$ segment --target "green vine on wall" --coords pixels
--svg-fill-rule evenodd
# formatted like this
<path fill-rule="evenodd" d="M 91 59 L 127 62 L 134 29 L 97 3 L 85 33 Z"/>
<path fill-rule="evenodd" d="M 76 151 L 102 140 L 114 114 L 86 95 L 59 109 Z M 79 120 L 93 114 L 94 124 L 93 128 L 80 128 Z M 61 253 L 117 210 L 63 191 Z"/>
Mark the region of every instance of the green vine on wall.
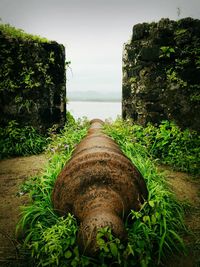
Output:
<path fill-rule="evenodd" d="M 159 57 L 162 58 L 170 58 L 173 53 L 174 55 L 175 51 L 173 47 L 166 46 L 162 46 L 161 48 L 160 46 L 161 53 Z"/>
<path fill-rule="evenodd" d="M 186 70 L 192 68 L 197 70 L 200 69 L 200 54 L 199 41 L 197 41 L 195 47 L 187 44 L 181 48 L 175 45 L 174 47 L 170 46 L 164 46 L 160 47 L 160 54 L 159 58 L 163 61 L 168 60 L 165 68 L 166 80 L 171 84 L 175 84 L 176 88 L 185 89 L 188 91 L 189 95 L 188 100 L 194 102 L 198 102 L 200 99 L 200 92 L 199 94 L 200 85 L 197 80 L 196 84 L 190 82 L 190 77 L 186 76 L 187 74 Z M 188 29 L 179 29 L 175 31 L 175 36 L 174 38 L 177 42 L 178 38 L 182 38 L 181 42 L 184 36 L 188 37 L 189 33 Z"/>
<path fill-rule="evenodd" d="M 26 33 L 21 29 L 18 29 L 14 27 L 9 24 L 6 24 L 0 23 L 0 31 L 5 35 L 9 37 L 10 36 L 12 36 L 12 38 L 20 39 L 28 41 L 34 41 L 42 43 L 49 43 L 49 40 L 45 38 L 41 37 L 37 35 L 34 35 Z"/>
<path fill-rule="evenodd" d="M 40 87 L 41 85 L 41 77 L 44 78 L 43 84 L 47 84 L 48 85 L 53 84 L 49 70 L 51 65 L 55 64 L 55 54 L 52 50 L 47 52 L 43 49 L 42 44 L 44 43 L 51 44 L 47 39 L 32 35 L 24 33 L 23 30 L 14 28 L 8 24 L 0 24 L 0 31 L 1 41 L 0 45 L 1 53 L 1 59 L 2 63 L 0 67 L 0 90 L 15 91 L 17 89 L 22 90 L 28 88 L 30 89 Z M 29 48 L 27 48 L 27 44 L 29 44 Z M 39 49 L 43 51 L 39 53 Z"/>
<path fill-rule="evenodd" d="M 45 49 L 44 44 L 50 46 L 50 42 L 43 38 L 24 33 L 22 30 L 15 28 L 7 24 L 0 24 L 0 39 L 1 37 L 0 48 L 1 52 L 0 59 L 2 63 L 0 66 L 0 94 L 5 95 L 14 95 L 11 100 L 17 108 L 18 113 L 25 111 L 30 113 L 32 108 L 37 106 L 32 97 L 37 91 L 50 86 L 54 86 L 54 79 L 53 81 L 51 70 L 55 63 L 56 58 L 54 50 L 49 49 Z"/>

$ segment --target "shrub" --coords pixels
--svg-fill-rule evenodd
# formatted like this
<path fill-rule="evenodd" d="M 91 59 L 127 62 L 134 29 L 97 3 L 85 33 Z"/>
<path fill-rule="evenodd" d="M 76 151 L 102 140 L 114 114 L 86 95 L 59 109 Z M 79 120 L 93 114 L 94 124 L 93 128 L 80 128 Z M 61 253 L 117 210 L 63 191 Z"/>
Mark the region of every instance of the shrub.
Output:
<path fill-rule="evenodd" d="M 45 148 L 47 144 L 47 140 L 45 136 L 40 135 L 33 127 L 29 126 L 20 127 L 20 125 L 15 121 L 10 121 L 6 127 L 4 128 L 0 127 L 0 159 L 3 158 L 13 156 L 21 156 L 41 153 Z"/>
<path fill-rule="evenodd" d="M 145 127 L 134 125 L 132 126 L 131 135 L 134 142 L 137 142 L 145 146 L 150 154 L 155 158 L 160 160 L 161 163 L 168 164 L 179 170 L 188 172 L 192 174 L 199 174 L 200 160 L 200 137 L 197 132 L 187 129 L 182 131 L 174 122 L 164 121 L 157 127 L 149 124 Z"/>

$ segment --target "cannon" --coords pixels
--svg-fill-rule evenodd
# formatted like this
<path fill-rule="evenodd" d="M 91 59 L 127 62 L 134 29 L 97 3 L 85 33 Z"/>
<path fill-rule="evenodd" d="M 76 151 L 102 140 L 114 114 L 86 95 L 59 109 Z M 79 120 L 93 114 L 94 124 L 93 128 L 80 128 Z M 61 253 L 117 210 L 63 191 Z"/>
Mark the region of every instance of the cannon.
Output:
<path fill-rule="evenodd" d="M 90 127 L 86 136 L 77 146 L 73 153 L 71 158 L 58 176 L 55 183 L 52 195 L 52 200 L 54 208 L 61 216 L 65 215 L 69 212 L 73 214 L 78 220 L 80 224 L 77 238 L 79 246 L 86 254 L 95 254 L 98 250 L 98 246 L 96 240 L 96 236 L 99 229 L 107 226 L 111 228 L 113 235 L 122 240 L 127 236 L 124 227 L 123 220 L 125 220 L 131 209 L 139 210 L 142 204 L 147 197 L 148 193 L 143 177 L 137 169 L 131 162 L 122 152 L 116 143 L 102 131 L 103 121 L 95 119 L 90 122 Z"/>

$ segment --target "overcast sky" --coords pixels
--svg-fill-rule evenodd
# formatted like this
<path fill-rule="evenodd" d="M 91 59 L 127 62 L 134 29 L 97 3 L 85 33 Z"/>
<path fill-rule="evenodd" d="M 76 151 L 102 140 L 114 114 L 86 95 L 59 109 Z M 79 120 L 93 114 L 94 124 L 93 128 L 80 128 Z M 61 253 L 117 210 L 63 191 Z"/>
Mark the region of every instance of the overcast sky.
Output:
<path fill-rule="evenodd" d="M 122 77 L 121 72 L 122 53 L 123 43 L 130 39 L 133 25 L 143 22 L 148 22 L 157 21 L 163 17 L 167 17 L 171 19 L 176 19 L 190 16 L 194 18 L 200 18 L 200 0 L 100 0 L 0 0 L 0 16 L 3 23 L 9 23 L 14 26 L 20 28 L 29 33 L 36 34 L 58 42 L 64 44 L 66 48 L 66 59 L 71 61 L 72 72 L 68 72 L 68 78 L 67 91 L 84 91 L 88 90 L 99 91 L 113 91 L 113 93 L 121 93 L 121 81 Z M 178 7 L 181 11 L 178 17 Z"/>

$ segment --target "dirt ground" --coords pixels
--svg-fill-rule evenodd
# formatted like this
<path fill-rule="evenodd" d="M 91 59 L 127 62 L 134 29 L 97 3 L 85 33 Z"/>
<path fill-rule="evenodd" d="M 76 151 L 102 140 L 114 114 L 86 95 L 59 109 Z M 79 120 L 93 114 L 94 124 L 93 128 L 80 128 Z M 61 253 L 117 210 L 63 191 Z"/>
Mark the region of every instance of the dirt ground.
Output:
<path fill-rule="evenodd" d="M 27 194 L 23 194 L 20 189 L 20 187 L 27 178 L 38 174 L 41 172 L 47 161 L 44 155 L 38 155 L 40 156 L 21 157 L 5 160 L 0 160 L 0 267 L 9 266 L 17 266 L 18 262 L 20 262 L 19 255 L 17 247 L 17 242 L 15 236 L 15 228 L 19 218 L 20 211 L 20 207 L 28 202 L 28 198 Z"/>
<path fill-rule="evenodd" d="M 170 167 L 166 166 L 160 166 L 159 169 L 165 176 L 170 188 L 171 188 L 178 200 L 185 204 L 185 223 L 188 229 L 188 233 L 183 238 L 186 245 L 187 255 L 175 255 L 169 258 L 166 264 L 167 267 L 200 267 L 200 185 L 199 181 L 200 181 L 199 177 L 192 177 L 186 173 L 174 171 Z"/>
<path fill-rule="evenodd" d="M 4 160 L 0 160 L 0 267 L 17 266 L 16 262 L 20 262 L 20 256 L 18 252 L 17 243 L 15 236 L 15 230 L 16 224 L 19 218 L 20 211 L 20 207 L 28 202 L 28 196 L 22 192 L 21 193 L 20 187 L 27 178 L 38 174 L 42 171 L 47 161 L 44 155 L 40 155 L 38 156 L 23 157 Z M 185 203 L 186 211 L 185 221 L 190 233 L 184 237 L 188 250 L 188 255 L 184 256 L 182 255 L 176 255 L 169 258 L 165 266 L 170 267 L 200 267 L 200 188 L 199 179 L 194 179 L 185 173 L 179 172 L 174 172 L 170 167 L 163 166 L 158 169 L 163 172 L 169 185 L 174 192 L 178 199 Z"/>

